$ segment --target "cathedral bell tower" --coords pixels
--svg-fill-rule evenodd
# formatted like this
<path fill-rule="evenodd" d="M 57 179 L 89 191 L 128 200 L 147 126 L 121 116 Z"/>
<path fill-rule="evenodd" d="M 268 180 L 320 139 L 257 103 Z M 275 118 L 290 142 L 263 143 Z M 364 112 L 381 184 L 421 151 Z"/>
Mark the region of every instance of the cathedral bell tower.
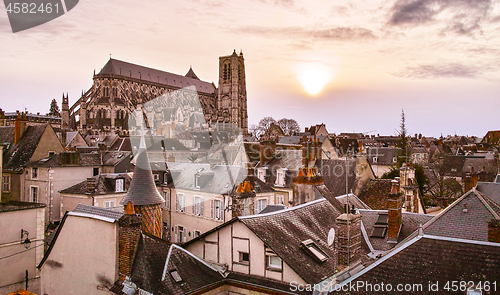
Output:
<path fill-rule="evenodd" d="M 238 55 L 234 50 L 232 55 L 219 57 L 219 72 L 218 95 L 217 103 L 218 115 L 217 121 L 220 122 L 231 123 L 241 128 L 242 134 L 248 134 L 248 128 L 247 102 L 246 81 L 244 61 L 242 52 Z"/>
<path fill-rule="evenodd" d="M 61 128 L 65 130 L 69 129 L 69 102 L 68 95 L 67 93 L 65 97 L 63 92 L 61 111 L 61 118 L 62 124 Z"/>

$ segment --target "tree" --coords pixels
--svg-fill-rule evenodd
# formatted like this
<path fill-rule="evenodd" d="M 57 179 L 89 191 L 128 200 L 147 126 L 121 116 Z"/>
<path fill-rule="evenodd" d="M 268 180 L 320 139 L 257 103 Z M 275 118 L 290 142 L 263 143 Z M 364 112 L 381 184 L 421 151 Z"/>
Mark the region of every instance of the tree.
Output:
<path fill-rule="evenodd" d="M 61 116 L 59 108 L 57 104 L 56 98 L 55 100 L 54 98 L 51 102 L 48 115 L 50 116 L 59 117 Z"/>
<path fill-rule="evenodd" d="M 397 163 L 400 168 L 404 162 L 410 164 L 412 159 L 411 155 L 412 151 L 410 143 L 410 139 L 408 135 L 408 132 L 406 128 L 405 115 L 404 110 L 402 110 L 401 118 L 400 129 L 398 132 L 398 135 L 399 139 L 396 146 L 400 148 L 400 152 L 398 154 Z"/>
<path fill-rule="evenodd" d="M 284 119 L 280 119 L 277 123 L 281 128 L 283 130 L 284 134 L 288 136 L 293 135 L 299 132 L 300 132 L 300 127 L 296 120 L 283 118 Z"/>
<path fill-rule="evenodd" d="M 258 139 L 268 130 L 271 125 L 271 124 L 276 123 L 275 119 L 271 117 L 264 117 L 264 118 L 260 120 L 258 125 L 251 125 L 249 129 L 251 134 Z"/>

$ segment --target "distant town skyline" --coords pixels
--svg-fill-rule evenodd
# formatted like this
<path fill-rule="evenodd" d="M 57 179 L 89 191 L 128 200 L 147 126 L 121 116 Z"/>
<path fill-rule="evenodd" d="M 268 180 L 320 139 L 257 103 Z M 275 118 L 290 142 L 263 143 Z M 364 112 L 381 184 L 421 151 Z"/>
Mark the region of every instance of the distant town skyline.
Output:
<path fill-rule="evenodd" d="M 500 129 L 496 119 L 500 104 L 500 75 L 498 61 L 500 50 L 500 6 L 495 1 L 407 1 L 403 0 L 362 2 L 344 0 L 335 2 L 290 0 L 147 2 L 138 3 L 130 1 L 106 2 L 83 0 L 70 12 L 44 25 L 13 34 L 5 10 L 0 13 L 0 65 L 0 86 L 1 108 L 8 112 L 26 108 L 29 112 L 47 114 L 52 99 L 56 98 L 60 107 L 62 93 L 68 93 L 71 106 L 92 84 L 92 73 L 101 69 L 110 57 L 183 75 L 192 67 L 200 79 L 218 84 L 218 56 L 242 51 L 245 58 L 248 98 L 249 125 L 258 123 L 263 117 L 296 119 L 302 128 L 325 122 L 330 133 L 355 132 L 386 135 L 394 135 L 399 127 L 401 109 L 405 111 L 409 134 L 421 133 L 426 136 L 467 135 L 484 136 L 488 130 Z"/>

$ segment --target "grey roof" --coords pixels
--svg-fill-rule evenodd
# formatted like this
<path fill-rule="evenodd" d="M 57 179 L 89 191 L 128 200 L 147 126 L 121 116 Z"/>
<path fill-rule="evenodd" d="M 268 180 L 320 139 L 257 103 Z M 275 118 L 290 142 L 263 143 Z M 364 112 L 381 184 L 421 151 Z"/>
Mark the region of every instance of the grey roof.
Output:
<path fill-rule="evenodd" d="M 358 197 L 372 209 L 377 210 L 383 210 L 387 209 L 387 198 L 391 190 L 392 184 L 392 179 L 372 179 L 365 184 L 359 194 Z"/>
<path fill-rule="evenodd" d="M 82 166 L 89 167 L 98 166 L 102 165 L 101 154 L 97 153 L 80 153 L 80 161 L 78 165 L 74 164 L 70 165 L 62 165 L 60 162 L 60 154 L 56 154 L 52 155 L 40 160 L 29 163 L 26 167 L 43 167 L 47 168 L 51 167 L 74 166 Z"/>
<path fill-rule="evenodd" d="M 386 234 L 384 238 L 379 238 L 371 237 L 371 234 L 380 213 L 388 214 L 388 210 L 359 210 L 360 214 L 362 215 L 362 219 L 363 225 L 369 239 L 369 241 L 374 249 L 375 250 L 385 251 L 389 250 L 397 244 L 391 243 L 387 243 L 388 239 L 388 234 Z M 400 233 L 398 237 L 398 243 L 402 241 L 409 236 L 414 232 L 419 229 L 420 225 L 424 225 L 435 216 L 414 213 L 402 212 L 402 227 Z"/>
<path fill-rule="evenodd" d="M 65 146 L 68 146 L 71 142 L 77 135 L 80 132 L 78 131 L 68 131 L 66 134 L 66 141 Z M 59 139 L 61 140 L 61 132 L 57 132 L 56 134 Z"/>
<path fill-rule="evenodd" d="M 350 205 L 351 208 L 353 204 L 356 209 L 363 209 L 370 210 L 372 209 L 355 195 L 353 194 L 347 194 L 349 195 L 344 194 L 346 195 L 337 196 L 336 199 L 345 207 L 348 201 Z"/>
<path fill-rule="evenodd" d="M 28 126 L 21 137 L 19 141 L 15 144 L 11 144 L 8 149 L 4 153 L 3 163 L 4 165 L 2 169 L 12 171 L 20 171 L 28 164 L 32 157 L 43 135 L 45 130 L 50 125 L 46 124 L 41 125 Z"/>
<path fill-rule="evenodd" d="M 347 165 L 348 192 L 355 191 L 357 183 L 356 174 L 356 160 L 354 159 L 345 160 L 341 159 L 320 159 L 322 160 L 317 160 L 316 165 L 323 179 L 324 184 L 331 192 L 335 197 L 346 194 L 346 175 L 345 173 Z"/>
<path fill-rule="evenodd" d="M 147 153 L 145 149 L 141 148 L 137 157 L 136 166 L 134 172 L 133 178 L 129 189 L 127 194 L 122 200 L 119 204 L 126 205 L 130 200 L 136 205 L 146 205 L 161 204 L 165 201 L 159 193 L 156 188 L 150 166 Z"/>
<path fill-rule="evenodd" d="M 0 126 L 0 144 L 8 144 L 13 143 L 15 134 L 15 127 L 13 126 Z"/>
<path fill-rule="evenodd" d="M 336 253 L 335 249 L 327 244 L 328 231 L 332 228 L 337 229 L 336 219 L 341 213 L 325 199 L 321 199 L 291 208 L 287 210 L 238 218 L 243 223 L 270 248 L 302 278 L 308 283 L 313 284 L 318 283 L 336 273 Z M 326 253 L 329 257 L 325 262 L 319 263 L 301 248 L 301 242 L 309 239 L 313 240 L 320 249 Z"/>
<path fill-rule="evenodd" d="M 370 164 L 373 165 L 393 165 L 394 163 L 394 159 L 396 156 L 396 160 L 400 150 L 399 148 L 379 147 L 375 147 L 373 148 L 367 148 L 366 155 L 367 153 L 367 158 Z M 374 158 L 377 158 L 375 163 Z"/>
<path fill-rule="evenodd" d="M 488 281 L 493 282 L 500 280 L 500 243 L 483 243 L 446 239 L 426 235 L 416 238 L 397 251 L 393 251 L 357 274 L 352 280 L 344 283 L 355 285 L 359 282 L 373 286 L 379 284 L 390 285 L 394 288 L 400 284 L 401 286 L 417 284 L 422 284 L 422 289 L 402 292 L 397 294 L 451 294 L 450 290 L 445 290 L 444 286 L 449 282 L 450 287 L 452 281 L 474 282 L 475 283 Z M 354 294 L 374 294 L 373 290 L 366 288 L 359 288 Z M 429 292 L 429 282 L 434 283 L 438 282 L 439 290 L 435 292 Z M 330 294 L 347 294 L 347 292 L 334 292 Z"/>
<path fill-rule="evenodd" d="M 276 204 L 278 205 L 268 205 L 258 214 L 263 214 L 278 211 L 280 211 L 288 208 L 287 206 L 280 204 Z"/>
<path fill-rule="evenodd" d="M 423 227 L 425 234 L 448 237 L 482 241 L 488 241 L 488 227 L 487 222 L 492 219 L 500 219 L 499 215 L 496 211 L 500 211 L 500 207 L 497 208 L 494 203 L 486 196 L 475 189 L 472 189 L 448 207 Z"/>
<path fill-rule="evenodd" d="M 113 174 L 101 174 L 93 177 L 97 182 L 95 191 L 91 194 L 87 194 L 87 185 L 88 181 L 86 180 L 60 191 L 60 193 L 65 194 L 92 195 L 104 195 L 127 192 L 130 185 L 131 179 L 127 173 Z M 115 179 L 120 178 L 124 179 L 124 192 L 116 192 L 115 185 Z"/>
<path fill-rule="evenodd" d="M 27 202 L 15 201 L 11 201 L 4 203 L 0 203 L 0 212 L 6 212 L 24 210 L 41 208 L 46 207 L 46 204 L 40 203 Z"/>
<path fill-rule="evenodd" d="M 297 176 L 299 170 L 302 166 L 302 150 L 277 150 L 273 158 L 264 166 L 269 168 L 266 172 L 267 174 L 265 179 L 267 184 L 274 185 L 275 183 L 278 169 L 286 168 L 285 177 L 285 188 L 292 188 L 293 184 L 293 178 Z"/>
<path fill-rule="evenodd" d="M 82 204 L 78 204 L 77 206 L 72 212 L 88 214 L 112 219 L 116 221 L 125 213 L 122 212 L 112 211 L 112 210 L 104 208 L 92 206 Z"/>
<path fill-rule="evenodd" d="M 477 190 L 485 195 L 493 201 L 499 204 L 500 204 L 500 183 L 496 182 L 478 182 L 476 187 L 476 191 Z"/>
<path fill-rule="evenodd" d="M 324 198 L 328 200 L 339 212 L 345 212 L 345 207 L 328 188 L 323 184 L 321 185 L 316 185 L 315 188 L 315 195 L 316 199 Z"/>
<path fill-rule="evenodd" d="M 145 80 L 145 82 L 150 82 L 162 84 L 180 88 L 192 85 L 196 86 L 197 91 L 212 94 L 214 93 L 216 89 L 213 83 L 205 82 L 189 76 L 184 76 L 146 67 L 122 61 L 110 58 L 109 60 L 99 73 L 99 75 L 117 75 Z"/>

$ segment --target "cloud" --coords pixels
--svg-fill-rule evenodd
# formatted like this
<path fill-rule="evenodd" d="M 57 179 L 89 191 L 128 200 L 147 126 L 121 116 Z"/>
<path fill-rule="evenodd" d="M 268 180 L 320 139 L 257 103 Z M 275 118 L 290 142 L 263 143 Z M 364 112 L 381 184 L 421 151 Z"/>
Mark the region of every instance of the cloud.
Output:
<path fill-rule="evenodd" d="M 389 25 L 398 26 L 415 26 L 431 24 L 440 24 L 445 26 L 442 29 L 442 33 L 452 32 L 461 35 L 471 35 L 476 32 L 481 30 L 481 23 L 486 20 L 489 12 L 492 5 L 491 0 L 397 0 L 391 10 Z"/>
<path fill-rule="evenodd" d="M 444 63 L 440 64 L 424 64 L 416 66 L 410 66 L 403 70 L 392 75 L 402 78 L 417 79 L 428 79 L 451 78 L 475 78 L 482 72 L 480 67 L 474 66 L 468 66 L 458 63 Z"/>
<path fill-rule="evenodd" d="M 368 29 L 356 27 L 335 27 L 312 29 L 308 29 L 300 27 L 275 27 L 253 26 L 248 26 L 246 27 L 241 27 L 237 30 L 238 32 L 276 38 L 276 37 L 287 38 L 312 38 L 316 39 L 340 41 L 353 40 L 357 40 L 376 39 L 377 37 L 374 32 Z"/>

